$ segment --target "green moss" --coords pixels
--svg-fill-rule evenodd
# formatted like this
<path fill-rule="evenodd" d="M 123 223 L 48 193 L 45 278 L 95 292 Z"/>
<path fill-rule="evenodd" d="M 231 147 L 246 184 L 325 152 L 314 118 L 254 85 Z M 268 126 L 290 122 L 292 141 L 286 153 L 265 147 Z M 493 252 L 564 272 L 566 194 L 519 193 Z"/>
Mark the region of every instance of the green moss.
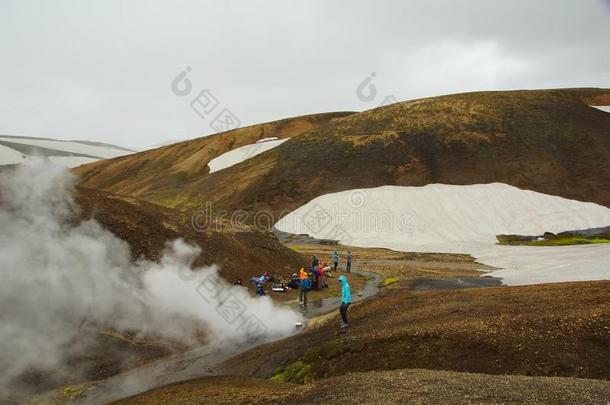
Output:
<path fill-rule="evenodd" d="M 84 396 L 86 392 L 96 387 L 92 384 L 81 384 L 83 385 L 71 386 L 67 386 L 59 391 L 60 396 L 71 401 L 80 398 Z"/>
<path fill-rule="evenodd" d="M 283 383 L 298 383 L 302 384 L 310 381 L 313 379 L 312 372 L 312 366 L 300 360 L 294 363 L 293 363 L 287 367 L 281 372 L 274 375 L 271 379 L 273 381 Z"/>
<path fill-rule="evenodd" d="M 525 245 L 532 246 L 562 246 L 584 244 L 593 244 L 610 243 L 610 240 L 605 238 L 595 238 L 573 237 L 565 237 L 567 238 L 550 239 L 530 241 Z"/>
<path fill-rule="evenodd" d="M 539 240 L 525 240 L 519 237 L 516 237 L 512 235 L 503 235 L 498 238 L 500 245 L 537 246 L 562 246 L 586 244 L 595 244 L 610 243 L 610 239 L 603 237 L 566 236 Z"/>
<path fill-rule="evenodd" d="M 201 206 L 202 206 L 202 202 L 196 199 L 193 195 L 189 194 L 179 194 L 169 197 L 160 197 L 154 198 L 151 202 L 162 206 L 171 208 L 190 209 L 196 209 Z"/>
<path fill-rule="evenodd" d="M 297 361 L 291 364 L 284 369 L 278 368 L 275 371 L 275 375 L 270 379 L 277 382 L 303 384 L 313 381 L 317 376 L 316 370 L 319 370 L 321 365 L 332 359 L 350 351 L 350 348 L 342 343 L 338 338 L 319 346 L 311 349 L 304 353 L 302 357 Z"/>
<path fill-rule="evenodd" d="M 397 282 L 401 280 L 400 279 L 399 277 L 387 277 L 380 281 L 378 285 L 380 287 L 384 287 Z"/>
<path fill-rule="evenodd" d="M 334 339 L 322 345 L 313 348 L 309 350 L 302 356 L 302 360 L 308 363 L 312 363 L 313 364 L 321 360 L 329 360 L 337 357 L 342 354 L 346 351 L 346 347 L 342 345 L 340 340 Z"/>

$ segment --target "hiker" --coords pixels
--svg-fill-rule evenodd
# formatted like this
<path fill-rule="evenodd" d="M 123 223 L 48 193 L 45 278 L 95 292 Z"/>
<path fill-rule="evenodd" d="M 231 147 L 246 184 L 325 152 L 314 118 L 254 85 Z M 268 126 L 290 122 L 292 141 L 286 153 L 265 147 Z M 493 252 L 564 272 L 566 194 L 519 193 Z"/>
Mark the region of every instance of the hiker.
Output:
<path fill-rule="evenodd" d="M 346 257 L 347 262 L 346 263 L 346 270 L 348 273 L 351 272 L 352 256 L 351 250 L 350 252 L 348 249 L 348 253 Z"/>
<path fill-rule="evenodd" d="M 257 280 L 256 285 L 256 295 L 261 296 L 265 295 L 265 293 L 262 282 L 259 280 Z"/>
<path fill-rule="evenodd" d="M 309 286 L 309 290 L 313 289 L 315 285 L 315 273 L 311 270 L 307 272 L 310 283 Z"/>
<path fill-rule="evenodd" d="M 318 270 L 319 266 L 315 266 L 311 272 L 313 274 L 313 278 L 311 286 L 312 290 L 319 290 L 320 288 L 319 284 L 318 286 L 318 282 L 320 279 L 320 273 Z"/>
<path fill-rule="evenodd" d="M 324 268 L 321 264 L 318 268 L 318 285 L 319 289 L 322 289 L 326 287 L 325 274 Z"/>
<path fill-rule="evenodd" d="M 341 320 L 340 327 L 343 328 L 347 327 L 349 325 L 348 320 L 347 312 L 349 306 L 351 302 L 351 293 L 349 284 L 345 275 L 341 275 L 338 279 L 341 284 L 341 303 L 340 310 Z"/>
<path fill-rule="evenodd" d="M 260 278 L 258 277 L 251 277 L 250 279 L 250 283 L 256 286 L 256 295 L 260 296 L 264 295 L 264 288 L 263 290 L 262 285 L 260 282 Z"/>
<path fill-rule="evenodd" d="M 257 295 L 262 296 L 266 294 L 265 289 L 265 285 L 267 281 L 267 272 L 259 277 L 256 284 L 257 290 Z"/>
<path fill-rule="evenodd" d="M 307 308 L 307 294 L 311 286 L 311 282 L 309 278 L 307 277 L 303 279 L 301 279 L 299 301 L 302 302 L 304 307 Z"/>
<path fill-rule="evenodd" d="M 312 269 L 318 266 L 319 265 L 319 261 L 317 257 L 315 255 L 313 256 L 312 257 L 312 262 L 311 267 Z"/>
<path fill-rule="evenodd" d="M 338 266 L 339 259 L 339 255 L 337 251 L 335 250 L 332 255 L 332 259 L 334 267 L 334 271 L 336 271 Z"/>

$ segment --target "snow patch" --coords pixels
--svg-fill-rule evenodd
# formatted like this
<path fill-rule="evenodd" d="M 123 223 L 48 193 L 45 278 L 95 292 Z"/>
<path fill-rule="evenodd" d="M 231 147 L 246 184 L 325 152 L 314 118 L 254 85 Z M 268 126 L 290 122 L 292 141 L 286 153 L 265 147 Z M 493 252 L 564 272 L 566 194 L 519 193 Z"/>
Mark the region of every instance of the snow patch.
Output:
<path fill-rule="evenodd" d="M 211 160 L 208 164 L 210 168 L 210 174 L 232 166 L 242 162 L 257 155 L 274 148 L 278 146 L 289 139 L 288 137 L 287 139 L 271 140 L 256 143 L 247 145 L 234 149 L 219 156 Z"/>
<path fill-rule="evenodd" d="M 100 159 L 78 156 L 49 156 L 48 159 L 52 162 L 60 166 L 68 168 L 73 168 L 85 164 L 94 162 Z"/>
<path fill-rule="evenodd" d="M 0 144 L 0 165 L 6 165 L 22 163 L 25 159 L 24 157 L 25 155 L 9 147 Z"/>
<path fill-rule="evenodd" d="M 9 137 L 4 137 L 0 136 L 1 141 L 37 146 L 45 148 L 80 154 L 89 155 L 105 159 L 107 159 L 130 154 L 131 152 L 109 146 L 104 146 L 90 145 L 82 143 L 70 141 L 52 140 L 31 138 Z"/>
<path fill-rule="evenodd" d="M 521 189 L 502 183 L 463 186 L 435 184 L 420 187 L 385 186 L 376 188 L 352 190 L 320 196 L 286 216 L 275 225 L 281 231 L 298 234 L 308 234 L 316 238 L 339 240 L 342 244 L 366 247 L 382 247 L 403 251 L 460 253 L 471 253 L 479 262 L 505 270 L 492 271 L 489 275 L 501 277 L 506 284 L 521 284 L 592 279 L 610 279 L 610 270 L 607 265 L 610 253 L 610 245 L 555 247 L 517 247 L 496 245 L 497 234 L 516 234 L 529 235 L 606 226 L 610 225 L 610 209 L 596 204 L 572 200 Z"/>
<path fill-rule="evenodd" d="M 39 164 L 46 159 L 59 166 L 66 168 L 72 168 L 80 165 L 97 161 L 100 159 L 81 156 L 50 156 L 46 157 L 38 156 L 29 156 L 4 145 L 0 145 L 0 165 L 25 164 L 32 164 L 34 163 Z"/>
<path fill-rule="evenodd" d="M 500 269 L 487 273 L 491 276 L 502 278 L 503 283 L 509 285 L 522 285 L 543 283 L 610 279 L 610 244 L 593 244 L 556 247 L 511 246 L 474 246 L 471 251 L 477 261 Z"/>
<path fill-rule="evenodd" d="M 606 112 L 610 113 L 610 106 L 590 106 L 592 107 L 600 110 Z"/>
<path fill-rule="evenodd" d="M 268 138 L 263 138 L 257 141 L 256 143 L 262 143 L 274 140 L 276 140 L 279 138 L 277 137 L 266 137 Z"/>

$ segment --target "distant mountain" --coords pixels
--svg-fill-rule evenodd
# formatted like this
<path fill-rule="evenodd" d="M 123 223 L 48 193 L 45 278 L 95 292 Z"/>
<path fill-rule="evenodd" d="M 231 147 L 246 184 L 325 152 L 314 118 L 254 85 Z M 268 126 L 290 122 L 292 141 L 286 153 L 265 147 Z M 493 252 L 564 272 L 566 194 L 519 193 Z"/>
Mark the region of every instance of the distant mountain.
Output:
<path fill-rule="evenodd" d="M 154 149 L 170 145 L 181 142 L 185 141 L 185 139 L 169 139 L 164 141 L 163 141 L 153 145 L 149 148 Z"/>
<path fill-rule="evenodd" d="M 610 206 L 610 114 L 592 106 L 610 106 L 610 89 L 583 89 L 476 92 L 406 101 L 358 113 L 332 113 L 300 117 L 244 128 L 115 159 L 83 166 L 75 171 L 83 177 L 80 185 L 147 200 L 163 205 L 187 209 L 213 202 L 216 209 L 255 211 L 265 208 L 277 216 L 282 212 L 294 210 L 319 195 L 351 189 L 387 185 L 418 186 L 434 183 L 463 185 L 498 182 L 553 195 Z M 289 140 L 259 154 L 252 153 L 233 165 L 211 173 L 208 164 L 222 154 L 269 137 Z"/>
<path fill-rule="evenodd" d="M 121 147 L 100 142 L 84 141 L 70 141 L 58 140 L 47 138 L 0 135 L 0 165 L 6 165 L 26 163 L 33 160 L 42 159 L 47 159 L 62 166 L 69 167 L 75 167 L 82 164 L 94 162 L 101 159 L 107 159 L 134 153 L 135 151 Z"/>

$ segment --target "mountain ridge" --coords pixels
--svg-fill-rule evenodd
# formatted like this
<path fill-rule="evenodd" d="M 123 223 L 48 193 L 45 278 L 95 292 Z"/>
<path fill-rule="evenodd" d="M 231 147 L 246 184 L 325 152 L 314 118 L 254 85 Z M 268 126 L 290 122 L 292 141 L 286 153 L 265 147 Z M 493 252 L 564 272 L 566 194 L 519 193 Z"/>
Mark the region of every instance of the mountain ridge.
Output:
<path fill-rule="evenodd" d="M 162 205 L 193 210 L 211 201 L 218 210 L 244 210 L 251 213 L 266 209 L 279 219 L 285 210 L 293 210 L 320 195 L 349 189 L 393 185 L 421 186 L 432 183 L 467 184 L 502 182 L 524 189 L 610 206 L 610 170 L 604 162 L 610 161 L 610 115 L 588 105 L 610 103 L 610 89 L 583 88 L 579 89 L 522 90 L 464 93 L 405 101 L 357 113 L 335 116 L 318 126 L 299 133 L 277 147 L 229 168 L 209 174 L 195 144 L 202 140 L 188 141 L 173 146 L 83 166 L 75 170 L 85 187 L 105 189 L 117 194 L 133 196 Z M 176 163 L 174 173 L 163 173 L 158 170 L 177 158 L 168 153 L 158 155 L 160 151 L 178 152 L 188 146 L 193 150 L 185 161 Z M 216 134 L 216 140 L 234 140 L 234 133 Z M 230 145 L 234 148 L 256 138 L 251 135 Z M 259 132 L 258 139 L 268 135 Z M 201 164 L 195 171 L 196 161 Z"/>

